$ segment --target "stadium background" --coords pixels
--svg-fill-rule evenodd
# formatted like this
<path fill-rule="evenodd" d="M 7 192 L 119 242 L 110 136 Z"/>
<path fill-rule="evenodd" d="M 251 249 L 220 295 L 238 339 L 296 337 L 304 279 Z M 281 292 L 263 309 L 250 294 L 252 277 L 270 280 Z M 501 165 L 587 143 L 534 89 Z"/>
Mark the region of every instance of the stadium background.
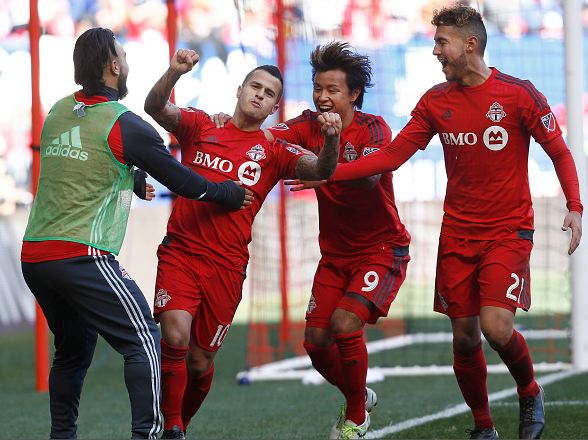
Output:
<path fill-rule="evenodd" d="M 431 54 L 433 29 L 429 23 L 433 10 L 449 2 L 434 0 L 285 0 L 285 118 L 296 116 L 304 109 L 313 108 L 308 57 L 314 45 L 336 39 L 349 40 L 360 52 L 368 54 L 373 62 L 375 86 L 366 93 L 363 111 L 382 115 L 397 134 L 422 92 L 443 79 L 438 63 Z M 235 331 L 234 340 L 243 342 L 234 361 L 248 367 L 301 353 L 300 330 L 314 269 L 318 260 L 316 203 L 312 192 L 286 194 L 285 236 L 280 223 L 280 190 L 274 190 L 256 221 L 249 274 L 237 321 L 246 325 Z M 0 96 L 4 97 L 0 112 L 0 302 L 0 335 L 2 342 L 27 339 L 34 317 L 34 301 L 21 278 L 18 260 L 20 243 L 31 201 L 31 75 L 28 34 L 28 1 L 0 0 Z M 390 314 L 368 337 L 374 341 L 390 337 L 436 334 L 439 342 L 401 345 L 399 350 L 372 355 L 374 377 L 387 367 L 449 365 L 448 322 L 431 312 L 436 244 L 442 212 L 445 178 L 441 146 L 435 141 L 395 173 L 395 191 L 400 213 L 413 237 L 408 277 Z M 91 25 L 112 28 L 126 49 L 130 70 L 128 82 L 130 93 L 123 103 L 152 123 L 143 110 L 143 101 L 149 89 L 168 65 L 165 0 L 38 0 L 43 33 L 40 41 L 41 101 L 45 114 L 57 99 L 75 90 L 71 57 L 75 37 Z M 275 0 L 177 0 L 178 46 L 196 49 L 202 58 L 192 75 L 183 76 L 175 90 L 177 104 L 195 106 L 212 114 L 219 111 L 231 113 L 236 102 L 235 91 L 246 73 L 257 64 L 277 63 Z M 566 255 L 567 236 L 558 230 L 566 208 L 552 165 L 541 148 L 533 144 L 530 156 L 530 182 L 536 210 L 537 230 L 533 262 L 533 309 L 520 320 L 521 327 L 545 330 L 532 345 L 534 359 L 556 366 L 570 361 L 569 335 L 571 304 L 569 261 Z M 547 97 L 562 126 L 566 126 L 562 6 L 555 0 L 491 0 L 470 2 L 483 12 L 489 32 L 487 63 L 509 74 L 531 80 Z M 121 258 L 122 263 L 147 295 L 152 295 L 156 267 L 155 248 L 163 235 L 170 204 L 166 189 L 156 184 L 160 197 L 151 203 L 135 201 Z M 282 283 L 281 242 L 286 244 L 288 282 Z M 312 383 L 317 377 L 299 371 L 290 375 Z M 581 16 L 586 34 L 588 27 L 588 2 L 584 3 Z M 166 141 L 168 135 L 155 124 Z"/>

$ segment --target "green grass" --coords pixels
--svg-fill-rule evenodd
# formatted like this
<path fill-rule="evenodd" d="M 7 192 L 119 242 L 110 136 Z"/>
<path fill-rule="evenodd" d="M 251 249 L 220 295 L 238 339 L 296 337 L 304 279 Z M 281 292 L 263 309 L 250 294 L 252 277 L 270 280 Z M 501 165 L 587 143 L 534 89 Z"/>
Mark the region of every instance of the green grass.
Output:
<path fill-rule="evenodd" d="M 246 333 L 243 326 L 233 326 L 217 358 L 215 380 L 210 394 L 188 430 L 188 437 L 200 439 L 325 439 L 336 416 L 342 396 L 330 385 L 306 386 L 297 381 L 260 382 L 247 386 L 236 385 L 235 374 L 244 366 Z M 3 428 L 0 439 L 16 438 L 43 439 L 48 438 L 49 426 L 48 395 L 35 393 L 34 385 L 33 339 L 31 333 L 0 335 L 0 418 Z M 128 399 L 122 377 L 122 358 L 101 341 L 86 380 L 81 402 L 78 434 L 80 439 L 122 439 L 130 437 L 130 420 Z M 435 377 L 390 378 L 372 385 L 379 397 L 379 404 L 373 414 L 372 428 L 377 429 L 409 419 L 424 416 L 463 403 L 453 376 Z M 588 439 L 588 372 L 547 386 L 545 390 L 548 402 L 577 402 L 581 403 L 547 407 L 548 423 L 544 438 Z M 391 435 L 385 438 L 468 438 L 464 431 L 472 425 L 469 413 L 429 423 Z M 516 438 L 518 410 L 515 396 L 493 405 L 493 413 L 501 438 Z M 509 375 L 490 375 L 488 382 L 490 393 L 513 387 L 513 382 Z M 450 362 L 450 350 L 446 347 L 436 347 L 443 362 Z M 386 361 L 386 356 L 399 357 L 392 352 L 385 355 L 372 357 L 373 365 Z"/>

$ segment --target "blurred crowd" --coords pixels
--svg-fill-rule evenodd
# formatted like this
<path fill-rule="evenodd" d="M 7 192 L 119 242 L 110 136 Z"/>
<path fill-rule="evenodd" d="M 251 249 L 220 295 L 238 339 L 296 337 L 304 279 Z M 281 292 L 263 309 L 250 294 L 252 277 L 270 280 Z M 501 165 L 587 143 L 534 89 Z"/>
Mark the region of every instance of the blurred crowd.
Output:
<path fill-rule="evenodd" d="M 38 0 L 38 9 L 44 37 L 41 41 L 41 99 L 45 113 L 57 99 L 74 90 L 71 56 L 74 39 L 89 27 L 99 26 L 111 28 L 125 45 L 131 68 L 129 83 L 131 91 L 124 104 L 140 113 L 144 96 L 167 65 L 167 0 Z M 234 92 L 244 73 L 261 59 L 273 59 L 275 55 L 275 0 L 175 0 L 178 19 L 178 46 L 196 49 L 203 61 L 194 74 L 183 79 L 176 89 L 176 97 L 180 105 L 197 105 L 211 112 L 220 111 L 231 112 L 234 105 Z M 348 40 L 357 48 L 377 49 L 384 46 L 409 44 L 423 39 L 430 41 L 433 31 L 430 21 L 433 12 L 452 0 L 285 0 L 285 37 L 318 43 L 334 39 Z M 15 203 L 30 203 L 30 193 L 21 189 L 30 187 L 30 63 L 28 34 L 29 2 L 24 0 L 0 0 L 0 96 L 12 104 L 0 107 L 0 215 L 10 211 Z M 554 39 L 561 38 L 563 31 L 562 9 L 560 0 L 474 0 L 462 2 L 478 8 L 484 15 L 489 32 L 519 39 L 531 35 Z M 582 21 L 588 29 L 588 0 L 584 0 Z M 245 55 L 239 49 L 244 47 L 255 48 Z"/>
<path fill-rule="evenodd" d="M 375 45 L 403 43 L 419 35 L 429 35 L 432 31 L 430 20 L 433 10 L 441 8 L 449 0 L 284 0 L 287 22 L 288 36 L 324 39 L 341 38 L 354 40 L 356 45 Z M 165 0 L 38 0 L 40 17 L 46 34 L 74 38 L 90 26 L 110 27 L 117 35 L 130 40 L 139 40 L 155 33 L 165 39 L 167 8 Z M 197 48 L 208 44 L 221 53 L 227 45 L 262 39 L 273 40 L 275 0 L 175 0 L 180 30 L 180 40 Z M 556 37 L 561 35 L 563 28 L 561 1 L 557 0 L 474 0 L 462 2 L 478 8 L 484 15 L 490 32 L 506 34 L 513 37 L 532 34 Z M 0 0 L 0 38 L 3 47 L 18 46 L 27 31 L 29 2 L 21 0 Z M 588 0 L 584 0 L 584 21 L 588 26 Z"/>

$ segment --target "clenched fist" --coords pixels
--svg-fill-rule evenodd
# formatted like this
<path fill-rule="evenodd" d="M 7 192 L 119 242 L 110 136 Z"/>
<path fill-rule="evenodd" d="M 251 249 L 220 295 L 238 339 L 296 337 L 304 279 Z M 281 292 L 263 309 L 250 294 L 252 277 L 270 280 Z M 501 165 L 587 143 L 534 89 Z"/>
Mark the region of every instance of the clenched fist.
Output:
<path fill-rule="evenodd" d="M 199 55 L 195 51 L 187 49 L 178 49 L 170 61 L 170 68 L 181 75 L 188 72 L 192 70 L 194 66 L 198 63 L 199 59 Z"/>

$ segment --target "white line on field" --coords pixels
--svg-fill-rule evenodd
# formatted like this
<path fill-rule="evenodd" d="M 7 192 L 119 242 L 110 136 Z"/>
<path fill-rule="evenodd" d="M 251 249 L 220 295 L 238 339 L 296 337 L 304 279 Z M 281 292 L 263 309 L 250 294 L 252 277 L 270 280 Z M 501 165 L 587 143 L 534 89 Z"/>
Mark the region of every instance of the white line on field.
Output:
<path fill-rule="evenodd" d="M 452 417 L 456 415 L 468 412 L 470 408 L 464 403 L 451 407 L 439 412 L 420 417 L 409 419 L 399 423 L 389 425 L 383 428 L 368 432 L 365 438 L 370 439 L 376 439 L 412 428 L 437 420 Z M 583 372 L 584 371 L 569 370 L 541 377 L 537 379 L 538 383 L 544 386 L 567 378 Z M 517 394 L 516 387 L 489 394 L 489 402 L 498 401 Z"/>

